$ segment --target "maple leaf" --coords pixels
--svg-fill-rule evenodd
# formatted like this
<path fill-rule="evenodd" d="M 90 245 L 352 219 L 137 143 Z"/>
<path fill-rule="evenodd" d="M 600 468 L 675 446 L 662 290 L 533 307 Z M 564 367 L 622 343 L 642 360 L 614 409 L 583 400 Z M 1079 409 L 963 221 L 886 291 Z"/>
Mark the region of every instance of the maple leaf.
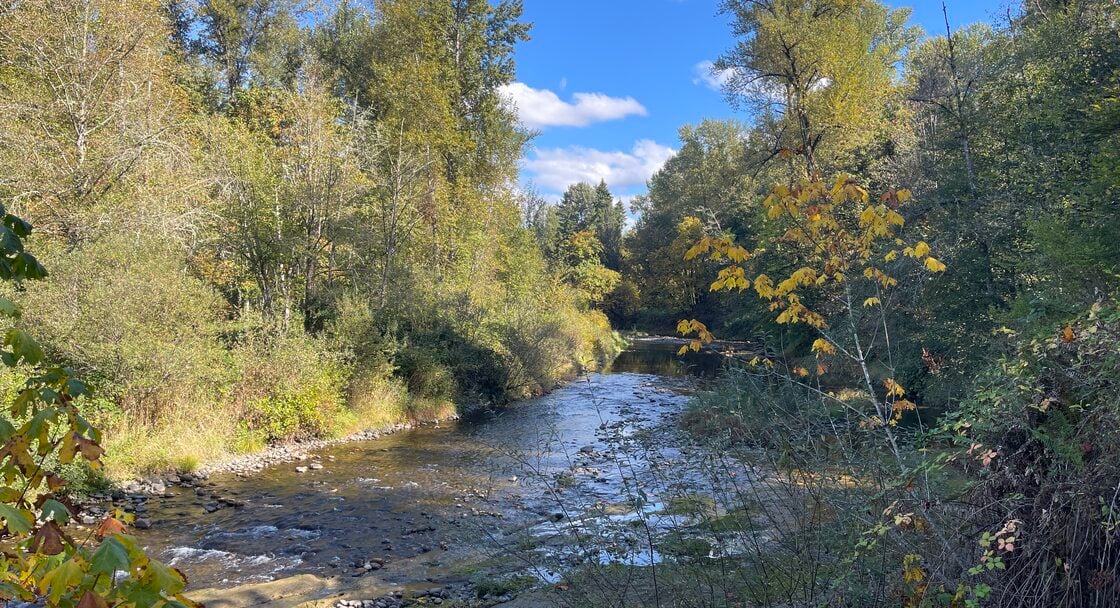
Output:
<path fill-rule="evenodd" d="M 63 534 L 56 521 L 50 521 L 43 525 L 33 534 L 30 545 L 30 549 L 36 553 L 41 553 L 45 555 L 57 555 L 63 552 L 65 548 L 63 541 Z"/>
<path fill-rule="evenodd" d="M 126 527 L 121 521 L 111 516 L 104 519 L 99 526 L 96 535 L 97 539 L 101 540 L 106 536 L 117 533 L 122 534 L 126 533 Z"/>

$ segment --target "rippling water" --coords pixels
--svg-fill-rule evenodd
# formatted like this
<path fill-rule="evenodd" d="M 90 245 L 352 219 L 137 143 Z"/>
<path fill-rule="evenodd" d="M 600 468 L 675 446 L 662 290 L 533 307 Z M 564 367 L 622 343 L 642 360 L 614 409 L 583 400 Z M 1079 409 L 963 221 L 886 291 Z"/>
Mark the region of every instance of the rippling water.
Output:
<path fill-rule="evenodd" d="M 580 470 L 581 451 L 604 450 L 603 429 L 625 436 L 643 423 L 679 411 L 698 377 L 712 377 L 719 368 L 718 358 L 694 355 L 679 360 L 672 346 L 651 341 L 622 353 L 606 371 L 584 377 L 544 397 L 520 402 L 502 410 L 453 423 L 425 427 L 373 440 L 335 445 L 316 454 L 325 468 L 297 474 L 293 463 L 276 465 L 244 480 L 231 475 L 213 476 L 208 492 L 245 501 L 248 506 L 205 513 L 203 506 L 211 500 L 187 488 L 176 488 L 178 496 L 151 502 L 153 529 L 139 532 L 140 540 L 163 559 L 185 571 L 193 588 L 229 586 L 299 573 L 340 574 L 356 562 L 376 557 L 391 561 L 431 553 L 435 564 L 442 549 L 495 537 L 519 518 L 537 521 L 555 507 L 556 498 L 540 482 L 556 473 Z M 593 471 L 593 482 L 571 490 L 573 503 L 620 500 L 625 470 Z M 673 458 L 671 450 L 659 458 Z"/>

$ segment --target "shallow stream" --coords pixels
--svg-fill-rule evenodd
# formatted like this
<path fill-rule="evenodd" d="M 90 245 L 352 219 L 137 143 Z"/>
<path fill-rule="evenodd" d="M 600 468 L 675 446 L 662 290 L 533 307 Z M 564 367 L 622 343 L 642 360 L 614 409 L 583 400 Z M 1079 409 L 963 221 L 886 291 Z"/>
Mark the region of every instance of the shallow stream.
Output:
<path fill-rule="evenodd" d="M 637 341 L 603 372 L 591 374 L 544 396 L 470 419 L 412 429 L 372 440 L 343 443 L 322 449 L 305 462 L 274 465 L 250 477 L 215 475 L 198 487 L 173 487 L 173 497 L 150 500 L 147 511 L 154 527 L 136 532 L 142 543 L 162 559 L 183 570 L 193 588 L 228 587 L 306 573 L 322 576 L 362 576 L 361 564 L 374 560 L 380 576 L 402 585 L 427 582 L 464 548 L 498 547 L 514 538 L 513 530 L 547 536 L 549 523 L 578 521 L 580 510 L 591 504 L 624 503 L 632 489 L 627 478 L 656 460 L 671 461 L 682 457 L 669 440 L 643 463 L 608 458 L 620 439 L 631 434 L 669 426 L 699 382 L 718 373 L 719 357 L 703 354 L 677 358 L 674 345 L 657 340 Z M 245 505 L 205 512 L 216 496 Z M 295 468 L 316 465 L 301 473 Z"/>

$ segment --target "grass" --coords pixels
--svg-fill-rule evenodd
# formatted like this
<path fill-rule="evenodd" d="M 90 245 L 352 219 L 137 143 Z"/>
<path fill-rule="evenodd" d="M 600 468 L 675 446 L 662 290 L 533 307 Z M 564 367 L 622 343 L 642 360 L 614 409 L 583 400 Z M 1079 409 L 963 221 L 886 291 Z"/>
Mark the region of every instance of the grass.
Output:
<path fill-rule="evenodd" d="M 176 407 L 174 413 L 153 424 L 131 424 L 126 420 L 118 419 L 104 429 L 106 440 L 105 470 L 111 479 L 122 480 L 153 473 L 176 471 L 192 472 L 207 464 L 238 455 L 258 452 L 269 446 L 263 431 L 246 428 L 227 407 Z M 323 438 L 341 438 L 367 430 L 384 428 L 405 422 L 424 423 L 447 419 L 456 416 L 455 404 L 448 400 L 419 398 L 410 395 L 399 382 L 379 380 L 351 384 L 347 404 L 336 413 L 323 434 Z"/>
<path fill-rule="evenodd" d="M 204 463 L 227 457 L 232 454 L 237 441 L 238 427 L 230 415 L 219 408 L 177 408 L 174 414 L 154 424 L 130 424 L 124 420 L 104 429 L 106 454 L 104 459 L 106 474 L 113 479 L 125 479 L 148 473 L 196 469 Z"/>

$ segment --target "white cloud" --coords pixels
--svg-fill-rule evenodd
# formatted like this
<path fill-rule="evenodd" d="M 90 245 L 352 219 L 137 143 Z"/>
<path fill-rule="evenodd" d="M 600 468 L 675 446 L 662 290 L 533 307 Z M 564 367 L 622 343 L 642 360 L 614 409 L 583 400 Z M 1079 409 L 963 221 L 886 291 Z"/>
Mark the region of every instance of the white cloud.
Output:
<path fill-rule="evenodd" d="M 736 73 L 735 68 L 730 68 L 722 70 L 715 69 L 714 61 L 709 60 L 703 60 L 695 65 L 693 69 L 694 73 L 693 84 L 705 86 L 716 91 L 721 91 L 723 87 L 729 83 Z"/>
<path fill-rule="evenodd" d="M 650 140 L 638 140 L 630 152 L 618 151 L 606 151 L 576 146 L 561 148 L 539 149 L 534 151 L 533 157 L 524 161 L 526 170 L 531 174 L 533 182 L 553 191 L 563 191 L 570 185 L 581 181 L 594 184 L 604 179 L 613 189 L 621 190 L 630 187 L 643 185 L 677 151 Z"/>
<path fill-rule="evenodd" d="M 546 89 L 535 89 L 521 82 L 515 82 L 502 87 L 502 92 L 517 109 L 523 125 L 530 128 L 540 128 L 554 126 L 571 126 L 582 127 L 594 123 L 619 119 L 632 115 L 646 116 L 647 112 L 646 108 L 632 97 L 618 98 L 599 93 L 574 93 L 571 101 L 564 101 L 556 93 Z"/>

